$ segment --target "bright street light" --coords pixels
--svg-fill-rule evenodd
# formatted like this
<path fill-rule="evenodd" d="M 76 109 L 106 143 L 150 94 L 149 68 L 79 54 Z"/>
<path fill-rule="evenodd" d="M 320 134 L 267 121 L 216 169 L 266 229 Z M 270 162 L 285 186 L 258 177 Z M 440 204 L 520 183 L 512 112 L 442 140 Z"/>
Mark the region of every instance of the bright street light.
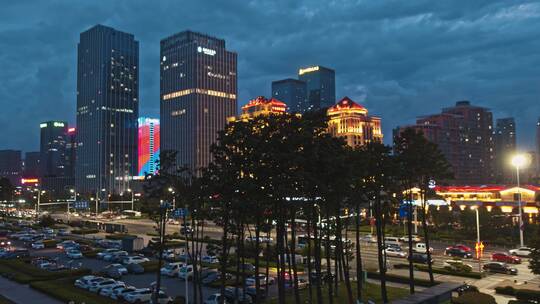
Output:
<path fill-rule="evenodd" d="M 511 161 L 512 165 L 518 169 L 525 167 L 528 163 L 528 157 L 524 154 L 517 154 L 513 156 Z"/>
<path fill-rule="evenodd" d="M 524 227 L 522 215 L 521 193 L 520 192 L 520 169 L 526 166 L 529 162 L 529 158 L 524 154 L 517 154 L 513 156 L 511 161 L 513 166 L 516 168 L 516 175 L 517 187 L 518 199 L 519 221 L 520 244 L 522 248 L 524 245 L 524 238 L 523 233 Z"/>

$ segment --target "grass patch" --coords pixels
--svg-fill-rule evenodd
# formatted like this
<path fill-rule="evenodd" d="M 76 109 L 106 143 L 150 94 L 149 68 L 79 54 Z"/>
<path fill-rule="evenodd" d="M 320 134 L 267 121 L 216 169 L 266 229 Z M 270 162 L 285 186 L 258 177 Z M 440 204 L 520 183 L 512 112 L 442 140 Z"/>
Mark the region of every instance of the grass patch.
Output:
<path fill-rule="evenodd" d="M 406 284 L 409 284 L 409 278 L 408 276 L 404 276 L 386 273 L 386 281 L 391 282 Z M 425 287 L 430 287 L 439 284 L 439 282 L 435 281 L 435 284 L 431 284 L 430 280 L 424 279 L 416 278 L 414 279 L 415 285 Z M 380 274 L 377 272 L 367 272 L 367 277 L 371 279 L 380 279 Z"/>
<path fill-rule="evenodd" d="M 5 277 L 14 281 L 25 284 L 36 281 L 42 281 L 51 280 L 68 277 L 81 276 L 92 272 L 88 269 L 54 271 L 49 271 L 41 269 L 21 260 L 9 260 L 5 261 L 0 261 L 0 274 Z"/>
<path fill-rule="evenodd" d="M 432 267 L 432 269 L 433 273 L 447 275 L 458 276 L 477 279 L 481 279 L 483 276 L 483 274 L 478 272 L 462 272 L 453 270 L 449 270 L 441 267 Z M 422 265 L 415 265 L 415 268 L 420 271 L 427 272 L 428 272 L 428 266 Z"/>
<path fill-rule="evenodd" d="M 113 300 L 85 290 L 75 287 L 74 284 L 75 278 L 68 278 L 64 279 L 55 280 L 34 282 L 30 283 L 30 287 L 49 295 L 65 303 L 73 301 L 73 303 L 87 303 L 112 304 L 117 302 Z"/>
<path fill-rule="evenodd" d="M 371 300 L 377 303 L 382 303 L 381 294 L 379 285 L 370 283 L 364 283 L 363 288 L 362 297 L 364 302 Z M 388 299 L 391 301 L 407 296 L 409 294 L 407 289 L 393 287 L 387 286 Z M 334 296 L 334 303 L 347 303 L 347 293 L 345 283 L 340 283 L 338 289 L 337 296 Z M 300 296 L 302 303 L 308 303 L 309 293 L 307 288 L 300 291 Z M 292 290 L 287 292 L 285 303 L 295 303 L 293 291 Z M 323 296 L 323 303 L 328 303 L 329 301 L 327 288 L 326 286 L 322 288 Z M 274 298 L 265 301 L 262 303 L 274 304 L 278 304 L 278 299 Z M 356 283 L 351 282 L 352 293 L 354 298 L 356 294 Z M 317 301 L 316 289 L 313 285 L 313 302 L 316 303 Z"/>
<path fill-rule="evenodd" d="M 1 295 L 0 296 L 0 304 L 16 304 L 16 303 L 12 301 Z"/>

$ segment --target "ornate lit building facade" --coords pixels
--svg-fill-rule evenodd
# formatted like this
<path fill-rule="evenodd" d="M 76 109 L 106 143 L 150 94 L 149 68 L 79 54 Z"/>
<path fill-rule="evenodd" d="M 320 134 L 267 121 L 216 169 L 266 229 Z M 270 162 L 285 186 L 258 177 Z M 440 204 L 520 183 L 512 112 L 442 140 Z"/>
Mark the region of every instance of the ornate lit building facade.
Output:
<path fill-rule="evenodd" d="M 383 138 L 381 127 L 381 119 L 378 117 L 368 115 L 368 110 L 364 107 L 347 97 L 345 97 L 326 111 L 329 118 L 328 125 L 328 130 L 331 135 L 338 137 L 343 137 L 348 145 L 354 148 L 364 145 L 371 142 L 382 142 Z"/>
<path fill-rule="evenodd" d="M 246 105 L 242 106 L 242 114 L 238 117 L 229 117 L 227 121 L 232 122 L 239 120 L 247 120 L 254 117 L 261 115 L 278 114 L 284 114 L 287 110 L 287 105 L 283 102 L 273 98 L 267 99 L 263 96 L 259 96 L 254 99 L 250 100 Z"/>

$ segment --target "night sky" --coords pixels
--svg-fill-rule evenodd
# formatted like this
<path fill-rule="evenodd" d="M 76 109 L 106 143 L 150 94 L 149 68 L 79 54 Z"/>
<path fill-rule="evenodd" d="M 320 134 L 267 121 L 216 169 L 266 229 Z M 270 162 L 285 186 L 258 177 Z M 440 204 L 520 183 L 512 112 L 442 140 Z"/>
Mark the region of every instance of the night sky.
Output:
<path fill-rule="evenodd" d="M 227 0 L 205 1 L 56 1 L 4 1 L 0 8 L 0 149 L 38 150 L 39 141 L 39 122 L 49 120 L 66 120 L 75 123 L 76 92 L 76 50 L 79 33 L 98 23 L 134 34 L 140 45 L 140 115 L 159 117 L 159 40 L 186 28 L 226 39 L 228 49 L 238 52 L 239 106 L 259 95 L 270 96 L 270 81 L 295 76 L 299 67 L 318 64 L 336 69 L 337 97 L 348 96 L 367 107 L 370 113 L 381 116 L 386 144 L 391 142 L 391 129 L 398 125 L 412 124 L 417 116 L 439 112 L 442 107 L 451 106 L 458 100 L 469 100 L 474 104 L 491 108 L 495 118 L 514 116 L 517 121 L 518 142 L 525 150 L 534 147 L 535 124 L 540 114 L 540 3 L 533 1 L 454 0 L 442 1 L 427 0 L 389 1 L 370 0 L 348 1 L 309 0 L 265 1 Z"/>

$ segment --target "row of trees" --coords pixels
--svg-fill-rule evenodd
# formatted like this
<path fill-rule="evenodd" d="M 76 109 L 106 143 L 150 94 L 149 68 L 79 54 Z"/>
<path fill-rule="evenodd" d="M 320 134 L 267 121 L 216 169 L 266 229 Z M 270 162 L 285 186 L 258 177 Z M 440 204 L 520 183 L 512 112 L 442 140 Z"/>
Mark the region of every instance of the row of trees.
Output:
<path fill-rule="evenodd" d="M 294 303 L 303 302 L 299 289 L 299 267 L 296 263 L 298 219 L 305 220 L 304 229 L 308 237 L 306 270 L 310 272 L 307 299 L 310 303 L 334 302 L 339 286 L 345 286 L 346 298 L 338 301 L 350 303 L 363 298 L 362 261 L 360 238 L 361 212 L 365 209 L 371 210 L 376 222 L 378 265 L 381 281 L 381 296 L 384 303 L 388 302 L 386 287 L 386 258 L 384 254 L 385 225 L 390 221 L 390 215 L 404 201 L 412 201 L 412 187 L 420 188 L 421 197 L 425 198 L 429 180 L 449 178 L 448 165 L 435 145 L 413 130 L 406 130 L 396 139 L 394 150 L 379 143 L 370 143 L 358 149 L 350 149 L 342 139 L 328 135 L 325 112 L 308 112 L 301 117 L 293 114 L 259 116 L 247 121 L 240 121 L 230 124 L 220 133 L 217 143 L 211 148 L 214 159 L 209 167 L 199 172 L 190 172 L 177 166 L 175 152 L 162 151 L 159 175 L 146 177 L 145 194 L 155 204 L 147 204 L 148 212 L 153 212 L 156 219 L 163 219 L 163 209 L 155 208 L 161 201 L 174 199 L 177 206 L 186 206 L 190 212 L 190 219 L 195 230 L 187 250 L 194 265 L 199 264 L 203 247 L 204 230 L 209 220 L 222 227 L 223 234 L 220 244 L 221 293 L 225 294 L 226 274 L 232 265 L 236 265 L 236 285 L 240 286 L 245 283 L 246 272 L 242 265 L 246 259 L 253 259 L 256 270 L 265 268 L 267 277 L 270 263 L 277 265 L 278 303 L 286 303 L 286 290 L 292 286 Z M 408 221 L 409 247 L 412 252 L 412 204 L 408 204 Z M 201 284 L 193 284 L 194 303 L 203 303 Z M 260 303 L 264 290 L 256 275 L 256 301 Z M 420 212 L 424 228 L 424 237 L 429 247 L 429 239 L 425 212 Z M 412 262 L 410 262 L 410 291 L 414 293 L 414 275 Z M 347 230 L 355 231 L 353 246 L 349 245 Z M 262 241 L 264 237 L 275 237 L 275 246 Z M 194 282 L 198 282 L 198 272 L 195 266 Z M 174 193 L 168 191 L 169 186 L 174 189 Z M 424 202 L 420 209 L 426 210 Z M 430 263 L 430 278 L 433 282 Z"/>

